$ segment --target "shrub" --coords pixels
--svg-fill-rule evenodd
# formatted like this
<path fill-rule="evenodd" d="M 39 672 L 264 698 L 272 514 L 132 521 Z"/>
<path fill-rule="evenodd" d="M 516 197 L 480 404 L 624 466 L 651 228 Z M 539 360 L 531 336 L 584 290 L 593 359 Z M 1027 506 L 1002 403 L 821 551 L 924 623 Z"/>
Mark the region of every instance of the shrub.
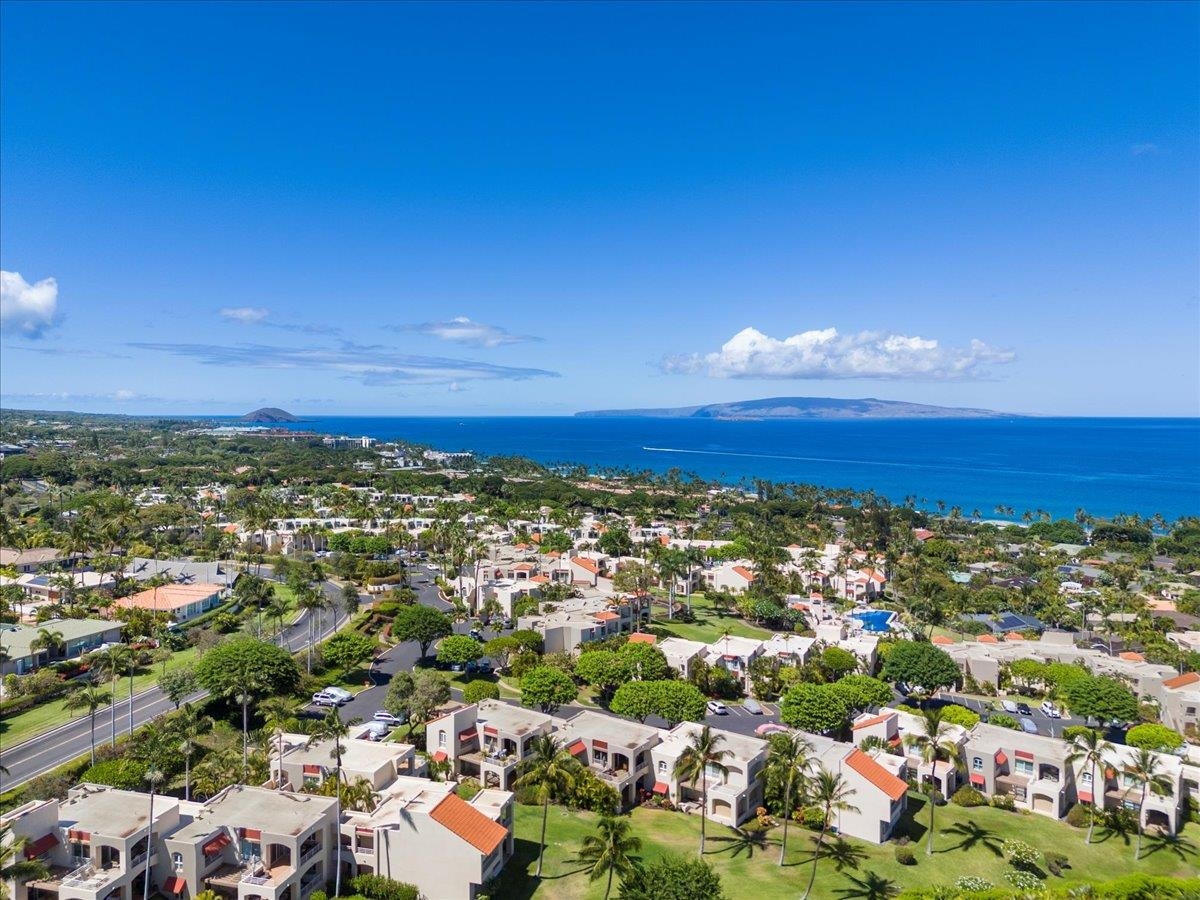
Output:
<path fill-rule="evenodd" d="M 905 866 L 916 865 L 916 856 L 911 846 L 898 844 L 894 847 L 894 853 L 896 862 Z"/>
<path fill-rule="evenodd" d="M 804 827 L 818 831 L 824 827 L 825 823 L 824 812 L 821 808 L 815 807 L 807 807 L 801 813 L 801 822 Z"/>
<path fill-rule="evenodd" d="M 315 890 L 310 896 L 310 900 L 328 900 L 328 894 L 323 890 Z"/>
<path fill-rule="evenodd" d="M 478 679 L 467 684 L 464 690 L 464 702 L 471 704 L 477 703 L 481 700 L 486 699 L 498 700 L 500 696 L 499 687 L 494 683 L 485 679 Z"/>
<path fill-rule="evenodd" d="M 1138 819 L 1132 811 L 1121 807 L 1104 810 L 1103 817 L 1105 826 L 1110 830 L 1120 834 L 1126 834 L 1136 831 L 1138 826 Z"/>
<path fill-rule="evenodd" d="M 1159 724 L 1147 724 L 1136 725 L 1126 733 L 1126 744 L 1132 747 L 1148 749 L 1163 752 L 1170 752 L 1183 745 L 1184 739 L 1178 732 Z"/>
<path fill-rule="evenodd" d="M 1067 824 L 1076 828 L 1083 828 L 1088 826 L 1091 820 L 1092 815 L 1092 811 L 1090 807 L 1082 803 L 1076 803 L 1068 812 L 1066 819 Z"/>
<path fill-rule="evenodd" d="M 955 886 L 958 890 L 969 893 L 975 893 L 987 891 L 992 889 L 993 885 L 984 878 L 977 876 L 962 876 L 955 881 Z"/>
<path fill-rule="evenodd" d="M 1018 721 L 1013 717 L 1005 713 L 994 713 L 989 718 L 989 724 L 1011 729 L 1016 730 L 1020 727 Z"/>
<path fill-rule="evenodd" d="M 1026 870 L 1031 870 L 1036 868 L 1040 855 L 1038 851 L 1026 842 L 1014 839 L 1004 841 L 1002 846 L 1004 854 L 1015 868 Z"/>
<path fill-rule="evenodd" d="M 1054 851 L 1046 851 L 1043 855 L 1046 867 L 1050 873 L 1056 876 L 1061 876 L 1063 869 L 1070 867 L 1068 857 L 1064 854 Z"/>
<path fill-rule="evenodd" d="M 956 791 L 951 798 L 951 802 L 962 807 L 975 807 L 982 806 L 987 804 L 987 800 L 981 792 L 974 788 L 969 786 L 963 786 Z"/>
<path fill-rule="evenodd" d="M 966 728 L 970 728 L 979 723 L 981 717 L 977 713 L 963 706 L 956 704 L 950 704 L 941 708 L 943 721 L 953 724 L 961 725 Z"/>
<path fill-rule="evenodd" d="M 350 880 L 350 885 L 352 890 L 372 900 L 420 900 L 420 894 L 416 886 L 376 875 L 359 875 Z"/>
<path fill-rule="evenodd" d="M 1013 799 L 1010 795 L 998 794 L 991 797 L 991 805 L 995 808 L 1008 811 L 1015 811 L 1015 803 Z"/>
<path fill-rule="evenodd" d="M 146 765 L 136 760 L 125 758 L 114 758 L 96 764 L 83 773 L 80 779 L 83 782 L 108 785 L 115 788 L 127 790 L 142 790 L 145 784 Z"/>
<path fill-rule="evenodd" d="M 1041 885 L 1041 881 L 1036 875 L 1027 871 L 1014 869 L 1005 872 L 1005 879 L 1017 889 L 1024 891 L 1037 890 Z"/>

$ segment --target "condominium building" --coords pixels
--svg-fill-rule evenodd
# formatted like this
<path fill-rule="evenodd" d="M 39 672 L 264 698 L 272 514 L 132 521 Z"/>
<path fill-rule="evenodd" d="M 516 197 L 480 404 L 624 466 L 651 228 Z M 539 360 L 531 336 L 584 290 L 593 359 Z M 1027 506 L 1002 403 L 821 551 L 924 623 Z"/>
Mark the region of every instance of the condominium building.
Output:
<path fill-rule="evenodd" d="M 622 808 L 633 806 L 642 790 L 649 790 L 653 785 L 651 750 L 663 739 L 660 729 L 610 715 L 585 710 L 562 723 L 559 730 L 566 748 L 604 782 L 615 789 L 619 794 Z"/>
<path fill-rule="evenodd" d="M 492 700 L 484 700 L 474 705 L 454 705 L 426 725 L 427 747 L 431 758 L 436 761 L 449 760 L 452 774 L 478 778 L 483 786 L 511 789 L 519 764 L 530 755 L 533 740 L 539 735 L 552 733 L 556 719 L 546 714 Z"/>
<path fill-rule="evenodd" d="M 677 804 L 694 804 L 698 807 L 705 792 L 707 797 L 707 815 L 717 822 L 735 827 L 755 815 L 757 808 L 763 804 L 761 772 L 766 762 L 768 742 L 757 738 L 714 729 L 712 733 L 720 736 L 719 750 L 728 751 L 721 768 L 711 767 L 705 774 L 706 787 L 692 781 L 681 781 L 675 773 L 677 763 L 702 727 L 698 723 L 684 722 L 667 732 L 651 750 L 654 783 L 651 789 L 654 793 L 667 797 Z"/>

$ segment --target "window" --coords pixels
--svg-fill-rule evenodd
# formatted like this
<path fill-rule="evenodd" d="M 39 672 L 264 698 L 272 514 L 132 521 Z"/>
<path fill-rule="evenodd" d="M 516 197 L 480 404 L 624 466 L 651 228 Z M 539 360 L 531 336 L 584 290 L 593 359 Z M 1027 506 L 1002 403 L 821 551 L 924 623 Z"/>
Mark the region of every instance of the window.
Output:
<path fill-rule="evenodd" d="M 722 780 L 722 772 L 712 764 L 706 764 L 705 771 L 706 778 Z"/>
<path fill-rule="evenodd" d="M 1090 772 L 1081 773 L 1080 780 L 1080 784 L 1083 785 L 1090 786 L 1092 783 L 1092 776 Z"/>
<path fill-rule="evenodd" d="M 184 867 L 184 862 L 182 853 L 178 852 L 172 852 L 172 863 L 175 872 L 181 872 Z"/>
<path fill-rule="evenodd" d="M 658 765 L 658 773 L 666 773 L 668 769 L 668 763 L 664 760 L 659 760 Z"/>
<path fill-rule="evenodd" d="M 592 754 L 592 762 L 599 765 L 607 765 L 608 761 L 608 754 L 606 751 L 593 749 Z"/>
<path fill-rule="evenodd" d="M 1032 776 L 1034 771 L 1033 761 L 1018 759 L 1015 762 L 1015 771 L 1020 774 L 1028 776 Z"/>
<path fill-rule="evenodd" d="M 972 761 L 972 771 L 983 771 L 983 761 L 982 757 L 974 757 Z"/>
<path fill-rule="evenodd" d="M 438 732 L 438 742 L 439 746 L 446 746 L 446 732 L 443 730 Z"/>

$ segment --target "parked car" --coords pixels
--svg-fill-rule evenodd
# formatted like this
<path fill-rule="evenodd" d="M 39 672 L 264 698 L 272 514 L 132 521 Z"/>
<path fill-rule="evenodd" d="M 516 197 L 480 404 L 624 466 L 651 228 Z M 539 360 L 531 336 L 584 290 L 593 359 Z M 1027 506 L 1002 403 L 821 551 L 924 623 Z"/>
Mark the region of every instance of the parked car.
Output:
<path fill-rule="evenodd" d="M 778 733 L 786 733 L 789 729 L 785 726 L 775 723 L 764 723 L 756 727 L 755 734 L 760 737 L 766 737 Z"/>
<path fill-rule="evenodd" d="M 399 726 L 407 723 L 407 716 L 397 716 L 385 710 L 377 710 L 372 717 L 372 721 L 380 722 L 392 726 Z"/>
<path fill-rule="evenodd" d="M 493 665 L 489 659 L 478 659 L 467 663 L 466 668 L 466 673 L 491 674 L 493 670 Z"/>
<path fill-rule="evenodd" d="M 1027 717 L 1021 717 L 1019 721 L 1021 728 L 1025 733 L 1034 734 L 1038 733 L 1037 725 L 1033 721 L 1033 720 Z"/>
<path fill-rule="evenodd" d="M 715 715 L 728 715 L 728 710 L 725 704 L 719 701 L 712 700 L 708 702 L 706 706 L 708 712 Z"/>
<path fill-rule="evenodd" d="M 748 698 L 743 701 L 742 706 L 743 710 L 754 715 L 759 715 L 763 714 L 763 708 L 757 701 L 751 698 Z"/>
<path fill-rule="evenodd" d="M 362 732 L 362 736 L 371 741 L 380 741 L 389 734 L 394 726 L 382 721 L 372 721 L 367 725 L 366 729 Z"/>
<path fill-rule="evenodd" d="M 1002 707 L 1005 712 L 1013 715 L 1018 714 L 1019 710 L 1017 704 L 1013 701 L 1007 699 L 1002 701 Z"/>
<path fill-rule="evenodd" d="M 1047 700 L 1042 703 L 1039 710 L 1047 717 L 1056 719 L 1061 718 L 1061 712 L 1051 701 Z"/>
<path fill-rule="evenodd" d="M 318 706 L 327 707 L 335 707 L 340 706 L 347 702 L 349 698 L 345 698 L 338 695 L 323 690 L 312 695 L 312 703 Z"/>
<path fill-rule="evenodd" d="M 353 699 L 353 694 L 349 691 L 343 688 L 336 686 L 326 686 L 322 692 L 324 693 L 339 697 L 346 701 Z"/>
<path fill-rule="evenodd" d="M 1020 715 L 1025 716 L 1032 716 L 1032 710 L 1028 704 L 1024 702 L 1017 702 L 1017 710 Z"/>

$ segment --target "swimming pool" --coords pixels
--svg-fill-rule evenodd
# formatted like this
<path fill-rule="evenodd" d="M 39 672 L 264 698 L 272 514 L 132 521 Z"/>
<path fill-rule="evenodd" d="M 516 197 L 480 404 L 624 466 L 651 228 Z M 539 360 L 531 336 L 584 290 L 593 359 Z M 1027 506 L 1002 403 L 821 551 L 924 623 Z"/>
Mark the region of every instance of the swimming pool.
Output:
<path fill-rule="evenodd" d="M 868 610 L 860 612 L 851 613 L 848 617 L 857 619 L 863 623 L 863 630 L 867 632 L 880 633 L 888 632 L 891 627 L 891 620 L 896 616 L 894 612 L 887 610 Z"/>

